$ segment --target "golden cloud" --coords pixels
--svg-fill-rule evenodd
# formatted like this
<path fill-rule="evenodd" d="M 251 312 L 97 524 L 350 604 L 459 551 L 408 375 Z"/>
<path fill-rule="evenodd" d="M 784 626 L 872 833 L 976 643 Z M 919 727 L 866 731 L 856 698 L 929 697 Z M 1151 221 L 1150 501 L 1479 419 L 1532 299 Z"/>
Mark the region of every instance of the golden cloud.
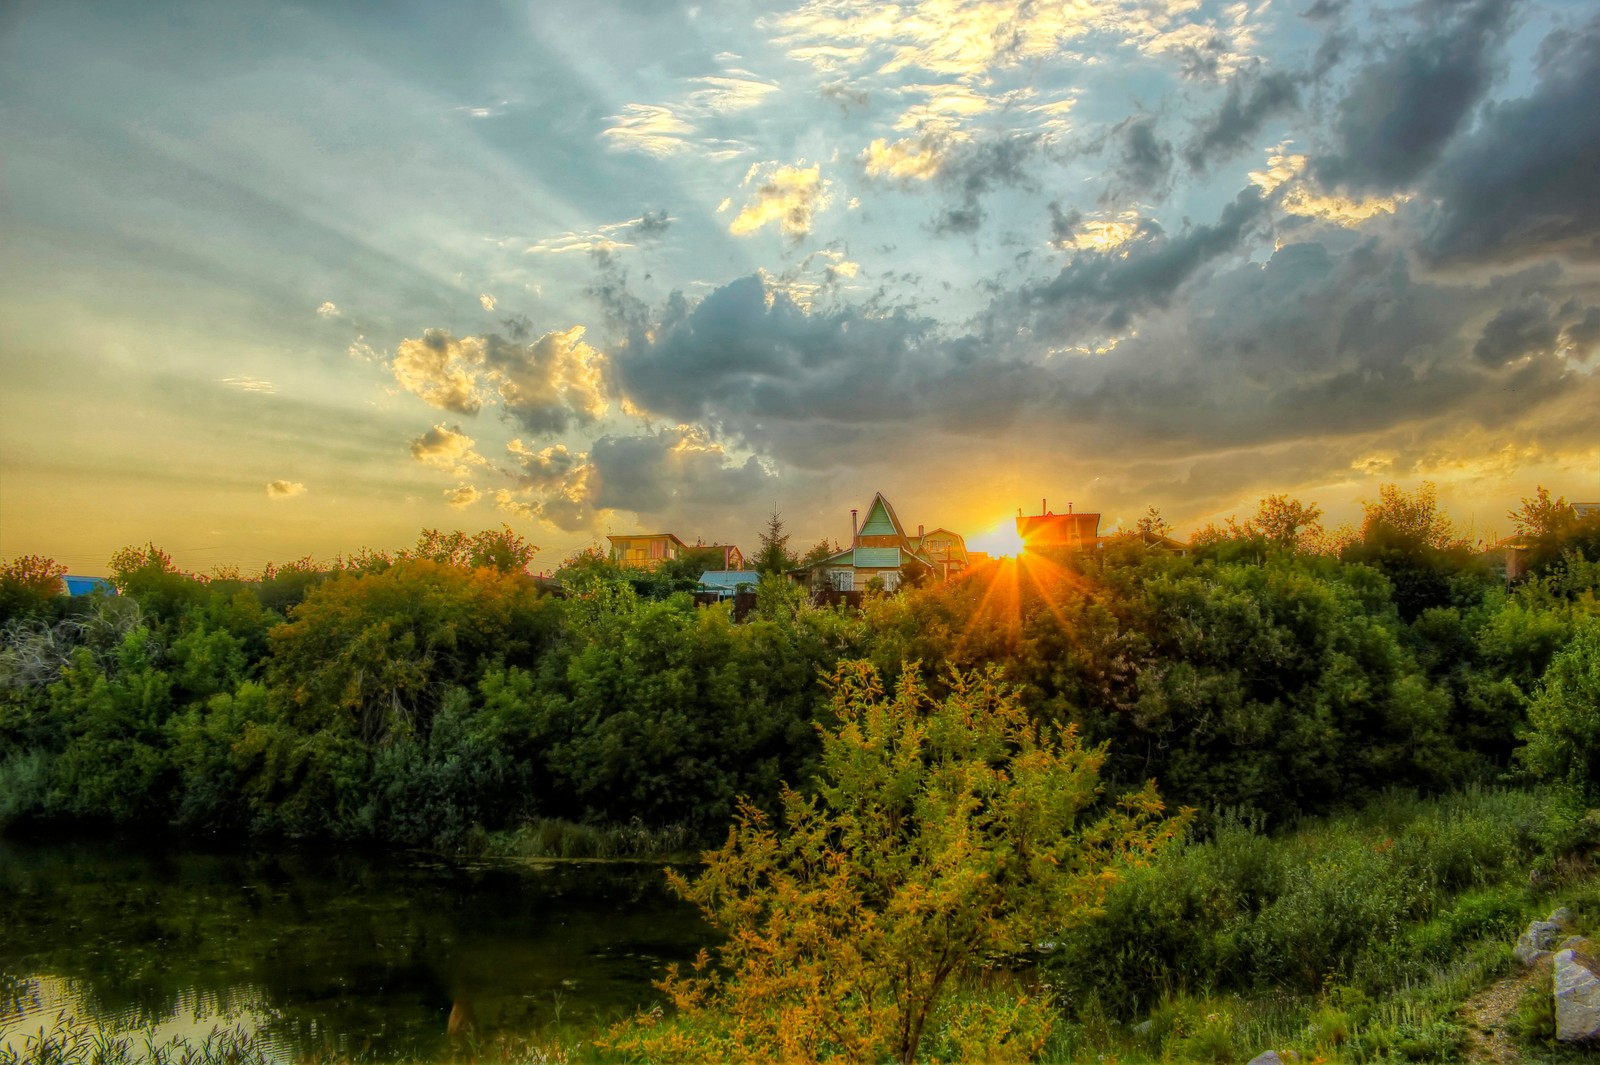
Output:
<path fill-rule="evenodd" d="M 301 483 L 280 479 L 269 482 L 266 486 L 266 494 L 271 499 L 277 500 L 290 498 L 305 493 L 306 487 Z"/>
<path fill-rule="evenodd" d="M 729 231 L 735 235 L 747 235 L 775 222 L 786 237 L 797 239 L 810 234 L 814 214 L 828 206 L 832 200 L 827 190 L 832 183 L 823 179 L 818 164 L 808 167 L 802 165 L 769 167 L 763 174 L 759 165 L 751 168 L 744 181 L 747 186 L 761 174 L 752 198 L 730 224 Z"/>

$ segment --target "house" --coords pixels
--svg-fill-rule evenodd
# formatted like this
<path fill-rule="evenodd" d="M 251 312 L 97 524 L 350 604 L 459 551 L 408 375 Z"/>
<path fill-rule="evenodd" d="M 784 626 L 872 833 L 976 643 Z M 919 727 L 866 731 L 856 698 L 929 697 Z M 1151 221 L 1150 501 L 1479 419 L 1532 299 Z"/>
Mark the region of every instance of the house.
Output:
<path fill-rule="evenodd" d="M 752 570 L 709 570 L 702 573 L 699 579 L 699 592 L 715 596 L 718 600 L 731 599 L 741 590 L 753 591 L 760 582 L 760 572 Z"/>
<path fill-rule="evenodd" d="M 610 560 L 620 565 L 654 570 L 667 562 L 681 557 L 691 550 L 681 539 L 670 533 L 638 533 L 623 535 L 607 535 L 610 542 Z"/>
<path fill-rule="evenodd" d="M 852 510 L 852 539 L 849 547 L 822 560 L 806 570 L 796 571 L 792 575 L 806 582 L 819 570 L 826 572 L 833 590 L 846 592 L 863 590 L 871 580 L 880 579 L 885 590 L 897 589 L 906 567 L 924 570 L 930 576 L 943 573 L 920 548 L 925 537 L 920 528 L 917 538 L 909 537 L 893 508 L 880 491 L 865 510 L 865 517 L 858 520 L 859 511 Z M 961 559 L 965 558 L 965 547 L 958 536 L 945 530 L 934 530 L 943 534 L 941 549 L 951 555 L 959 544 Z"/>
<path fill-rule="evenodd" d="M 695 553 L 715 551 L 720 555 L 721 570 L 734 571 L 742 570 L 745 561 L 741 551 L 736 545 L 713 544 L 709 545 L 702 544 L 697 542 L 691 550 Z"/>
<path fill-rule="evenodd" d="M 919 525 L 918 536 L 912 540 L 912 551 L 928 560 L 942 579 L 947 580 L 965 571 L 972 563 L 963 538 L 959 533 L 943 528 L 937 528 L 925 533 Z"/>
<path fill-rule="evenodd" d="M 1040 515 L 1024 516 L 1019 508 L 1015 530 L 1027 551 L 1076 551 L 1096 548 L 1100 542 L 1098 527 L 1100 515 L 1096 513 L 1073 513 L 1071 502 L 1067 514 L 1055 514 L 1048 509 L 1046 500 L 1042 500 Z"/>

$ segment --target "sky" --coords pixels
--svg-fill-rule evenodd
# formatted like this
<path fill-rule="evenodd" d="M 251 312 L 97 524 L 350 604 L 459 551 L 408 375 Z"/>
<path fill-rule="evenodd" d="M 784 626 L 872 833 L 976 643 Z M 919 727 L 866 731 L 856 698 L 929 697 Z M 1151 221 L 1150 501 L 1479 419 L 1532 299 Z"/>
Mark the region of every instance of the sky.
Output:
<path fill-rule="evenodd" d="M 422 528 L 512 529 L 541 547 L 537 569 L 614 534 L 649 530 L 753 549 L 774 508 L 798 548 L 850 535 L 849 512 L 882 491 L 906 525 L 955 528 L 977 546 L 1021 509 L 1099 511 L 1105 532 L 1156 508 L 1182 534 L 1281 493 L 1321 505 L 1330 524 L 1355 520 L 1382 484 L 1429 483 L 1470 538 L 1510 534 L 1506 512 L 1541 485 L 1572 500 L 1600 500 L 1600 13 L 1593 1 L 1129 0 L 581 0 L 407 5 L 48 0 L 0 6 L 0 558 L 42 553 L 94 574 L 119 547 L 153 542 L 196 571 L 408 545 Z"/>

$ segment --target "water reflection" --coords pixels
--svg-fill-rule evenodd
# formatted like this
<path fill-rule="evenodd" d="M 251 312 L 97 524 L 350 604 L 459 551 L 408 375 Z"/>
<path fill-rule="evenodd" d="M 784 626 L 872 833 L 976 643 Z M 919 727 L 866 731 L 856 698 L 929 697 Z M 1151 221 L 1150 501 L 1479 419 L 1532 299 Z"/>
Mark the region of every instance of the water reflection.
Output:
<path fill-rule="evenodd" d="M 523 1031 L 555 1021 L 604 1021 L 656 999 L 650 984 L 668 961 L 688 959 L 709 936 L 694 912 L 666 894 L 658 868 L 591 863 L 461 868 L 402 855 L 315 851 L 245 854 L 93 843 L 0 843 L 0 1045 L 14 1045 L 62 1011 L 110 1032 L 144 1028 L 201 1037 L 217 1024 L 245 1026 L 289 1058 L 327 1047 L 379 1058 L 436 1053 L 446 1045 L 448 1028 Z"/>

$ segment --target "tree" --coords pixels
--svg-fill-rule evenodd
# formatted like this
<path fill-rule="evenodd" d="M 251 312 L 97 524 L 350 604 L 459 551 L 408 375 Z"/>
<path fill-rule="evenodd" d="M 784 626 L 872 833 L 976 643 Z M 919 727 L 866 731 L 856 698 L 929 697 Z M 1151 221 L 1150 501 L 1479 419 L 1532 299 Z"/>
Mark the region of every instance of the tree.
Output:
<path fill-rule="evenodd" d="M 1570 644 L 1554 657 L 1528 710 L 1529 731 L 1526 745 L 1518 752 L 1519 759 L 1537 776 L 1565 788 L 1590 806 L 1600 794 L 1600 620 L 1587 618 L 1578 627 Z"/>
<path fill-rule="evenodd" d="M 1457 536 L 1452 521 L 1438 508 L 1435 484 L 1424 481 L 1413 493 L 1407 493 L 1397 485 L 1387 484 L 1380 486 L 1379 501 L 1365 503 L 1361 536 L 1367 544 L 1385 544 L 1446 550 L 1464 545 L 1464 541 Z"/>
<path fill-rule="evenodd" d="M 66 572 L 66 567 L 46 557 L 36 555 L 18 556 L 0 567 L 0 624 L 13 617 L 43 613 L 52 599 L 63 591 L 63 578 Z"/>
<path fill-rule="evenodd" d="M 789 535 L 786 531 L 779 512 L 775 505 L 765 530 L 759 534 L 760 546 L 754 560 L 756 569 L 763 574 L 782 574 L 795 566 L 795 559 L 788 549 Z"/>
<path fill-rule="evenodd" d="M 726 933 L 718 973 L 704 951 L 689 976 L 673 968 L 662 984 L 688 1024 L 614 1030 L 611 1043 L 662 1059 L 811 1061 L 833 1056 L 856 1062 L 912 1061 L 947 991 L 995 956 L 1022 953 L 1094 911 L 1122 862 L 1141 863 L 1181 831 L 1188 814 L 1165 822 L 1152 784 L 1089 824 L 1082 816 L 1099 798 L 1098 774 L 1105 750 L 1081 746 L 1073 729 L 1038 728 L 997 668 L 951 676 L 949 696 L 936 702 L 910 667 L 891 697 L 871 664 L 853 661 L 839 666 L 831 677 L 833 728 L 821 728 L 822 768 L 814 798 L 784 787 L 777 827 L 760 809 L 745 803 L 721 850 L 707 854 L 703 872 L 693 881 L 669 871 L 672 886 Z M 989 1035 L 988 1054 L 1036 1052 L 1050 1024 L 1048 1003 L 1023 999 Z"/>
<path fill-rule="evenodd" d="M 1172 531 L 1172 525 L 1161 514 L 1157 507 L 1150 505 L 1145 514 L 1137 520 L 1135 527 L 1137 533 L 1146 538 L 1164 538 Z"/>
<path fill-rule="evenodd" d="M 1543 541 L 1554 540 L 1576 517 L 1574 509 L 1562 496 L 1551 501 L 1548 489 L 1538 485 L 1534 498 L 1523 497 L 1520 510 L 1509 511 L 1507 516 L 1513 523 L 1516 535 L 1534 540 Z"/>
<path fill-rule="evenodd" d="M 1249 524 L 1269 542 L 1287 549 L 1310 547 L 1322 534 L 1321 520 L 1322 510 L 1315 503 L 1306 504 L 1282 494 L 1268 496 L 1260 501 L 1256 515 Z"/>

